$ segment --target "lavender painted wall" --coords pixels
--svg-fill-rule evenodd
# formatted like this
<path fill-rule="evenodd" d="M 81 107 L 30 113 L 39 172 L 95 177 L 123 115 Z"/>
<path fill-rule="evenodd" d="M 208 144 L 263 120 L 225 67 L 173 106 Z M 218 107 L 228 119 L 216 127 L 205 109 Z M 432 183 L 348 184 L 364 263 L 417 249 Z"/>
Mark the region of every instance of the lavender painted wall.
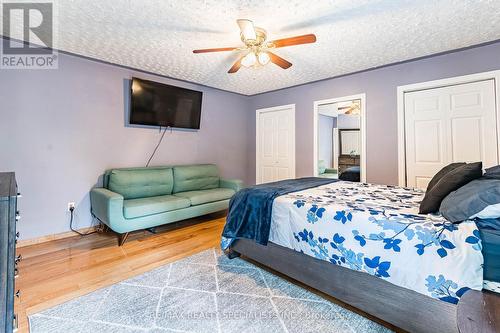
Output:
<path fill-rule="evenodd" d="M 248 165 L 254 163 L 247 154 L 248 142 L 254 140 L 254 133 L 246 126 L 254 116 L 249 107 L 249 97 L 141 73 L 72 56 L 59 54 L 59 70 L 0 71 L 0 171 L 16 171 L 20 190 L 24 194 L 19 204 L 22 215 L 19 227 L 22 240 L 69 230 L 69 216 L 67 212 L 67 203 L 74 200 L 77 204 L 75 226 L 79 228 L 89 226 L 91 221 L 88 193 L 105 169 L 114 167 L 143 166 L 154 148 L 160 135 L 158 129 L 130 127 L 125 126 L 125 111 L 127 100 L 124 94 L 126 80 L 134 76 L 203 91 L 203 104 L 201 128 L 198 132 L 188 131 L 168 131 L 152 165 L 164 165 L 198 163 L 217 163 L 223 177 L 242 179 L 251 183 L 254 179 L 246 179 Z"/>
<path fill-rule="evenodd" d="M 346 76 L 312 83 L 253 96 L 251 100 L 251 110 L 289 104 L 296 104 L 296 173 L 297 177 L 312 175 L 313 168 L 313 101 L 362 93 L 366 93 L 367 123 L 367 180 L 374 183 L 397 184 L 398 179 L 397 162 L 397 86 L 500 69 L 500 42 L 489 45 L 386 67 Z M 250 141 L 248 153 L 253 161 L 255 156 L 255 142 Z M 250 166 L 248 178 L 255 178 L 255 165 Z M 251 118 L 250 123 L 252 133 L 255 132 L 255 118 Z"/>

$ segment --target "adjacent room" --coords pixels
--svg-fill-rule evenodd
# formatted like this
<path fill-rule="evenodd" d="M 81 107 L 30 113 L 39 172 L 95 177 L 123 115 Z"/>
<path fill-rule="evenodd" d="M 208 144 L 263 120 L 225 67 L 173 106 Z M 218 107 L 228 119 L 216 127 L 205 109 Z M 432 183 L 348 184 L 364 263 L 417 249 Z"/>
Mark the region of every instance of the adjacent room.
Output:
<path fill-rule="evenodd" d="M 317 172 L 318 177 L 334 178 L 346 181 L 360 182 L 361 174 L 361 166 L 360 166 L 363 138 L 362 140 L 361 119 L 361 99 L 351 99 L 355 97 L 346 97 L 336 102 L 331 100 L 327 101 L 322 101 L 315 103 L 315 111 L 317 115 L 317 129 L 315 128 L 315 137 L 317 137 L 317 159 L 315 159 L 318 167 Z M 364 181 L 366 181 L 365 171 L 363 171 Z M 365 96 L 360 96 L 360 98 L 365 98 Z"/>
<path fill-rule="evenodd" d="M 500 2 L 495 0 L 376 0 L 262 1 L 2 0 L 0 31 L 0 332 L 53 333 L 169 332 L 356 333 L 414 332 L 419 333 L 500 333 Z"/>

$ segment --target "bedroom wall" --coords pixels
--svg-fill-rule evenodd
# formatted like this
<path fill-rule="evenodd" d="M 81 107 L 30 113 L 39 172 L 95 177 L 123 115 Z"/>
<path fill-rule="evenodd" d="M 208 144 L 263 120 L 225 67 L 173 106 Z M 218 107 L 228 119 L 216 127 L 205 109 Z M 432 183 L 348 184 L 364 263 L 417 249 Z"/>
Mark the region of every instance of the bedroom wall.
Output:
<path fill-rule="evenodd" d="M 493 44 L 427 58 L 363 72 L 257 95 L 251 97 L 251 110 L 289 104 L 296 104 L 296 173 L 297 177 L 313 175 L 313 101 L 352 95 L 366 92 L 367 138 L 367 180 L 372 183 L 397 184 L 398 180 L 397 159 L 397 86 L 500 69 L 500 41 Z M 255 141 L 249 143 L 248 155 L 255 161 Z M 248 179 L 255 179 L 255 163 L 249 167 Z M 250 119 L 251 133 L 252 138 L 255 132 L 255 117 Z"/>
<path fill-rule="evenodd" d="M 88 192 L 93 186 L 100 184 L 100 176 L 105 169 L 116 167 L 144 166 L 161 135 L 157 128 L 129 127 L 125 126 L 127 97 L 125 93 L 127 80 L 134 76 L 203 91 L 203 105 L 200 131 L 168 131 L 152 165 L 164 165 L 198 163 L 214 163 L 219 165 L 222 177 L 243 179 L 248 183 L 255 179 L 247 179 L 247 166 L 254 163 L 247 155 L 247 143 L 255 138 L 247 125 L 255 115 L 248 109 L 249 97 L 134 71 L 59 53 L 59 70 L 2 70 L 0 74 L 0 171 L 15 171 L 23 197 L 19 202 L 22 218 L 19 224 L 21 240 L 68 231 L 69 227 L 68 202 L 73 201 L 77 204 L 75 226 L 80 228 L 89 226 L 91 221 Z"/>

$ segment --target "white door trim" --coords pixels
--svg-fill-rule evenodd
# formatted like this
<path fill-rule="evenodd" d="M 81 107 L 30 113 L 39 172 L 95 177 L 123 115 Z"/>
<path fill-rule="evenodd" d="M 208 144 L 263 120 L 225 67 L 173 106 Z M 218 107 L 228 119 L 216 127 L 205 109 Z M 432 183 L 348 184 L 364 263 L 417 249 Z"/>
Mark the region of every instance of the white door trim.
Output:
<path fill-rule="evenodd" d="M 358 99 L 361 100 L 361 122 L 360 126 L 361 134 L 361 143 L 360 166 L 361 171 L 360 174 L 361 182 L 366 182 L 366 93 L 354 95 L 322 100 L 314 101 L 313 118 L 313 176 L 318 176 L 318 136 L 319 106 L 325 104 L 330 104 Z"/>
<path fill-rule="evenodd" d="M 286 110 L 291 111 L 292 123 L 293 132 L 292 130 L 293 139 L 291 142 L 293 146 L 292 149 L 292 154 L 291 158 L 292 162 L 292 178 L 295 178 L 296 172 L 296 161 L 295 154 L 296 156 L 295 143 L 296 134 L 295 117 L 295 104 L 287 104 L 289 105 L 284 105 L 267 108 L 259 109 L 256 110 L 256 184 L 259 184 L 260 174 L 260 170 L 259 166 L 260 162 L 260 136 L 259 119 L 261 113 Z"/>
<path fill-rule="evenodd" d="M 397 102 L 398 134 L 398 182 L 400 186 L 406 186 L 406 172 L 405 139 L 405 120 L 404 97 L 405 93 L 417 91 L 444 87 L 493 79 L 495 82 L 495 87 L 497 123 L 497 130 L 498 142 L 500 142 L 500 70 L 492 71 L 474 74 L 455 77 L 401 86 L 397 86 Z M 500 145 L 497 151 L 500 157 Z"/>

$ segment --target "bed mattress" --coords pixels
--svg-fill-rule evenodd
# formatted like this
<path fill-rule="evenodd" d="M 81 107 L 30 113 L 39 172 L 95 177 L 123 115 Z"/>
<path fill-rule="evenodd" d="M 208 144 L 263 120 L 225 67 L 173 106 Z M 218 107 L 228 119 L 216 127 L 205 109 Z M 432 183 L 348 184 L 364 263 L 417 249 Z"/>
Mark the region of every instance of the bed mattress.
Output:
<path fill-rule="evenodd" d="M 457 303 L 462 294 L 469 289 L 481 290 L 483 285 L 483 256 L 481 250 L 480 233 L 474 221 L 467 221 L 460 224 L 453 224 L 438 215 L 417 215 L 418 207 L 423 195 L 421 191 L 381 185 L 371 185 L 347 182 L 338 182 L 277 197 L 274 201 L 272 209 L 272 219 L 269 241 L 274 243 L 337 265 L 371 274 L 392 283 L 450 303 Z"/>

